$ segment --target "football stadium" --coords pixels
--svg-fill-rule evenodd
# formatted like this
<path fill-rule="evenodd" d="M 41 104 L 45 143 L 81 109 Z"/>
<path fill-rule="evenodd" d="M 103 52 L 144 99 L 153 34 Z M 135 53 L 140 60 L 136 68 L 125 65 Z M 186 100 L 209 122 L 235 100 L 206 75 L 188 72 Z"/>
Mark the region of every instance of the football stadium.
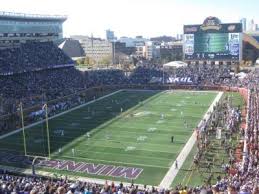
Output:
<path fill-rule="evenodd" d="M 62 24 L 67 20 L 67 16 L 33 15 L 19 14 L 2 12 L 0 16 L 0 171 L 0 193 L 212 193 L 258 193 L 259 169 L 258 165 L 259 153 L 259 122 L 259 70 L 255 68 L 248 70 L 242 80 L 238 75 L 239 64 L 246 56 L 243 51 L 249 46 L 249 52 L 258 53 L 259 44 L 255 38 L 243 33 L 241 23 L 231 23 L 223 24 L 217 17 L 207 17 L 201 25 L 184 25 L 183 50 L 185 65 L 168 70 L 161 64 L 154 65 L 151 61 L 140 61 L 130 73 L 118 68 L 104 68 L 82 71 L 76 68 L 75 61 L 57 45 L 63 34 Z"/>

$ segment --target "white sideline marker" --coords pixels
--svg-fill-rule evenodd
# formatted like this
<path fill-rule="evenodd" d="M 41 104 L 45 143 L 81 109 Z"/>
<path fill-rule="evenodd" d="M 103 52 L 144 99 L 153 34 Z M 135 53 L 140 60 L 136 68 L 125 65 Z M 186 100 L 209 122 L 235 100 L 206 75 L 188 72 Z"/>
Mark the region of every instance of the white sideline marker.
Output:
<path fill-rule="evenodd" d="M 159 185 L 160 188 L 168 189 L 181 168 L 184 162 L 191 151 L 196 141 L 196 134 L 194 131 L 193 133 L 184 147 L 179 154 L 162 180 Z M 203 118 L 198 125 L 199 128 L 203 122 L 204 118 L 206 121 L 208 120 L 210 115 L 212 112 L 213 108 L 221 98 L 223 94 L 223 92 L 219 92 L 210 106 L 207 111 L 204 115 Z M 176 163 L 177 160 L 177 169 L 175 169 Z"/>
<path fill-rule="evenodd" d="M 50 120 L 54 118 L 58 117 L 65 114 L 78 109 L 90 104 L 95 103 L 93 102 L 98 101 L 100 100 L 108 97 L 118 93 L 122 91 L 125 91 L 123 90 L 118 90 L 114 92 L 101 97 L 95 100 L 90 101 L 84 104 L 79 105 L 68 110 L 57 114 L 53 116 L 49 117 L 49 121 Z M 23 129 L 21 128 L 16 130 L 15 130 L 8 133 L 0 136 L 0 139 L 3 139 L 14 134 L 21 132 Z M 42 123 L 46 121 L 44 120 L 46 119 L 42 120 L 36 122 L 29 125 L 24 128 L 25 130 L 32 127 Z"/>

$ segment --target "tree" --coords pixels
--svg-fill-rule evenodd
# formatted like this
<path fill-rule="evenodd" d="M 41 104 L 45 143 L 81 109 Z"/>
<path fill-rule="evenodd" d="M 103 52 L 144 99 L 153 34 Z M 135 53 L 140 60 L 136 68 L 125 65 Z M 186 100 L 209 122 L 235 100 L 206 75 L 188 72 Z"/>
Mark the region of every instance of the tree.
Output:
<path fill-rule="evenodd" d="M 89 65 L 94 65 L 96 63 L 94 59 L 88 56 L 87 56 L 84 61 L 84 64 Z"/>
<path fill-rule="evenodd" d="M 132 57 L 129 56 L 123 53 L 119 52 L 117 54 L 116 52 L 115 58 L 115 62 L 114 60 L 115 64 L 125 65 L 134 63 L 133 62 L 133 61 Z"/>
<path fill-rule="evenodd" d="M 108 55 L 108 56 L 103 57 L 100 61 L 100 64 L 106 65 L 107 66 L 111 64 L 112 62 L 112 57 Z"/>
<path fill-rule="evenodd" d="M 80 58 L 76 60 L 76 64 L 79 65 L 84 64 L 84 59 L 82 58 Z"/>

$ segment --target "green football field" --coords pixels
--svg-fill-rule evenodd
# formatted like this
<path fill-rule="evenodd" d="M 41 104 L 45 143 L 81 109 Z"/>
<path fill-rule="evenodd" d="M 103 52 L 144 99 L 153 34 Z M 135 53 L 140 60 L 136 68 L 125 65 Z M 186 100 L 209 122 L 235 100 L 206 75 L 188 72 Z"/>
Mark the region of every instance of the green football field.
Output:
<path fill-rule="evenodd" d="M 229 161 L 229 156 L 226 150 L 224 145 L 221 144 L 221 140 L 216 139 L 214 134 L 211 134 L 209 137 L 211 147 L 207 150 L 200 162 L 201 163 L 200 168 L 196 167 L 193 162 L 193 158 L 198 151 L 195 145 L 185 161 L 179 172 L 177 177 L 174 180 L 171 186 L 173 187 L 179 185 L 190 185 L 194 187 L 199 185 L 208 184 L 209 175 L 213 174 L 211 181 L 212 185 L 217 182 L 217 177 L 227 175 L 222 167 L 222 161 Z M 245 103 L 244 99 L 242 97 L 239 93 L 225 92 L 222 98 L 230 98 L 230 105 L 236 108 L 240 107 L 240 108 L 244 107 Z M 233 133 L 232 138 L 232 142 L 235 148 L 238 143 L 239 136 L 239 132 Z M 206 161 L 211 160 L 209 159 L 214 158 L 214 163 L 210 170 L 207 168 Z M 224 129 L 223 131 L 222 135 L 224 133 Z"/>
<path fill-rule="evenodd" d="M 164 91 L 125 90 L 116 92 L 116 93 L 95 101 L 79 108 L 62 115 L 49 120 L 50 142 L 51 160 L 61 160 L 57 167 L 52 168 L 44 166 L 38 167 L 45 171 L 63 174 L 121 181 L 131 182 L 130 176 L 127 177 L 123 170 L 128 169 L 129 174 L 138 175 L 133 178 L 135 183 L 154 185 L 159 185 L 159 184 L 189 138 L 193 131 L 216 96 L 218 92 Z M 47 156 L 48 152 L 48 145 L 46 129 L 46 122 L 25 130 L 27 154 L 35 156 Z M 12 152 L 24 154 L 24 148 L 22 131 L 0 140 L 0 151 Z M 59 166 L 65 161 L 74 161 L 73 171 Z M 2 164 L 9 165 L 8 162 L 1 161 Z M 171 142 L 171 136 L 174 136 L 174 143 Z M 91 164 L 91 169 L 84 166 Z M 22 166 L 22 164 L 11 164 L 17 166 Z"/>

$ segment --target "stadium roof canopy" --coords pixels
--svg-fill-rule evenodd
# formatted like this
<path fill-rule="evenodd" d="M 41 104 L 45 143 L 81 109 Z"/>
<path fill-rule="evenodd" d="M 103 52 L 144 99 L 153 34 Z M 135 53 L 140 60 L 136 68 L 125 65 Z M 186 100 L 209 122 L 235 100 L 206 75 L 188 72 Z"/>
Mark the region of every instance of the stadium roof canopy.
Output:
<path fill-rule="evenodd" d="M 74 58 L 78 58 L 79 56 L 79 58 L 84 56 L 84 52 L 83 49 L 80 44 L 78 40 L 70 39 L 64 39 L 64 41 L 59 44 L 59 48 L 63 50 L 69 57 Z"/>
<path fill-rule="evenodd" d="M 3 20 L 8 20 L 13 19 L 11 20 L 26 21 L 58 21 L 63 22 L 67 20 L 67 16 L 63 15 L 50 15 L 32 14 L 18 13 L 12 12 L 8 12 L 0 11 L 0 19 Z"/>
<path fill-rule="evenodd" d="M 250 43 L 252 45 L 257 49 L 259 49 L 259 33 L 254 32 L 254 33 L 245 32 L 247 33 L 243 33 L 243 41 Z"/>
<path fill-rule="evenodd" d="M 188 64 L 184 62 L 180 61 L 172 61 L 163 65 L 164 68 L 174 68 L 187 67 Z"/>

